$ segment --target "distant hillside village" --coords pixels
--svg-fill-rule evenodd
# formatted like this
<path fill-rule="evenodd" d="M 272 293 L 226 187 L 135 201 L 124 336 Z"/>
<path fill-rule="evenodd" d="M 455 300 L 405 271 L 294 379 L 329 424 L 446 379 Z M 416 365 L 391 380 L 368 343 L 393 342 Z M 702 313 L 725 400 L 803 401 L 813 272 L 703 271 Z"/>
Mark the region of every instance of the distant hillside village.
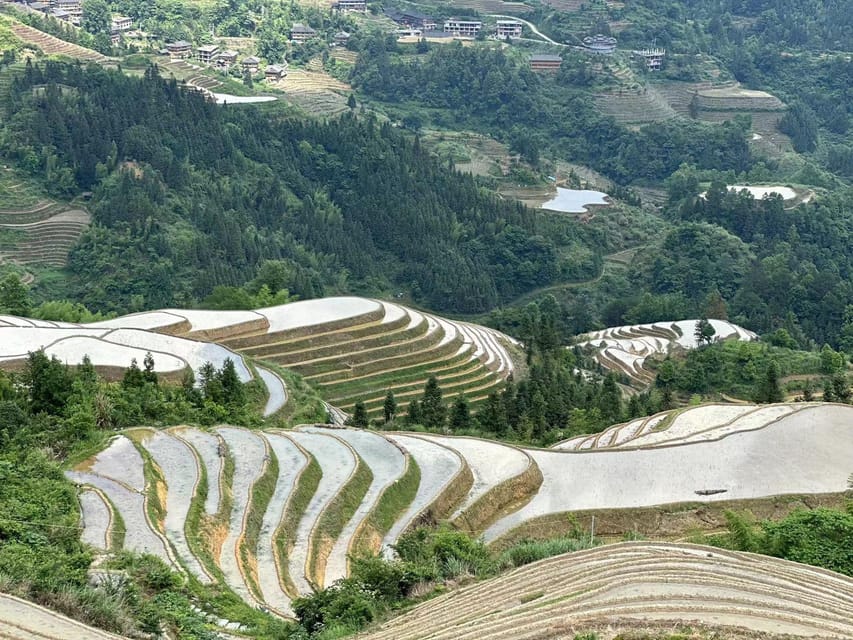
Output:
<path fill-rule="evenodd" d="M 503 16 L 494 16 L 485 21 L 472 16 L 438 18 L 412 8 L 378 7 L 368 7 L 366 0 L 339 0 L 321 14 L 316 11 L 302 13 L 297 9 L 294 16 L 303 21 L 276 25 L 277 47 L 264 47 L 257 33 L 251 38 L 217 37 L 214 27 L 203 33 L 186 28 L 186 39 L 170 40 L 157 33 L 148 33 L 129 16 L 112 14 L 108 40 L 112 47 L 127 46 L 129 50 L 160 54 L 174 64 L 189 64 L 198 69 L 200 65 L 221 73 L 244 79 L 277 82 L 286 78 L 293 58 L 304 63 L 322 50 L 347 47 L 354 29 L 363 23 L 358 20 L 370 20 L 404 43 L 422 42 L 439 43 L 460 40 L 533 41 L 602 56 L 616 54 L 618 42 L 612 35 L 596 34 L 587 36 L 573 44 L 541 40 L 541 34 L 525 33 L 531 27 L 525 21 Z M 75 29 L 85 26 L 85 0 L 5 0 L 22 11 L 66 24 Z M 535 72 L 556 73 L 561 67 L 564 58 L 551 46 L 549 51 L 529 53 L 529 67 Z M 666 50 L 655 47 L 631 52 L 639 65 L 652 73 L 662 69 Z M 319 15 L 333 18 L 328 21 Z"/>

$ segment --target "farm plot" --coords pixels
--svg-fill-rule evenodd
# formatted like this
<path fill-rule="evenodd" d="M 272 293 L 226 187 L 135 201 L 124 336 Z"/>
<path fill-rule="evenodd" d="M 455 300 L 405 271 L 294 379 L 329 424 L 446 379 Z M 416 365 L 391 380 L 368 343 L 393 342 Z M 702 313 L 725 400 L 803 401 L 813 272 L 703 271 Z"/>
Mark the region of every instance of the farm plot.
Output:
<path fill-rule="evenodd" d="M 14 222 L 0 222 L 0 228 L 21 233 L 22 237 L 7 254 L 10 259 L 22 264 L 43 263 L 51 266 L 62 267 L 66 265 L 69 251 L 92 221 L 87 212 L 80 210 L 64 210 L 63 206 L 54 204 L 47 209 L 49 217 L 39 218 L 45 211 L 30 211 L 24 214 L 8 213 L 2 218 L 6 220 L 14 219 Z M 18 215 L 22 218 L 13 218 L 13 215 Z"/>
<path fill-rule="evenodd" d="M 92 473 L 80 471 L 67 471 L 65 476 L 74 483 L 82 486 L 89 485 L 101 491 L 115 508 L 124 523 L 126 529 L 123 544 L 124 548 L 141 553 L 149 553 L 157 556 L 169 564 L 173 564 L 173 560 L 161 535 L 153 529 L 148 520 L 146 509 L 146 496 L 141 492 L 132 490 L 120 482 Z"/>
<path fill-rule="evenodd" d="M 474 479 L 472 488 L 452 517 L 458 517 L 475 504 L 492 489 L 524 473 L 532 463 L 530 457 L 520 449 L 490 441 L 464 437 L 439 436 L 428 434 L 421 434 L 422 438 L 448 448 L 458 453 L 471 469 Z"/>
<path fill-rule="evenodd" d="M 353 515 L 345 525 L 330 551 L 326 564 L 323 585 L 327 586 L 347 575 L 347 559 L 356 531 L 368 515 L 376 506 L 384 491 L 402 476 L 406 467 L 405 457 L 399 448 L 381 435 L 365 431 L 349 429 L 340 429 L 334 430 L 318 428 L 304 429 L 304 431 L 329 435 L 334 435 L 349 444 L 372 471 L 373 479 L 364 497 Z"/>
<path fill-rule="evenodd" d="M 421 478 L 417 492 L 412 502 L 383 538 L 381 549 L 383 555 L 390 558 L 393 554 L 391 547 L 413 522 L 433 504 L 463 469 L 463 461 L 460 455 L 447 447 L 410 435 L 395 434 L 387 436 L 406 450 L 415 460 L 421 471 Z"/>
<path fill-rule="evenodd" d="M 287 99 L 309 114 L 328 117 L 344 112 L 347 108 L 345 94 L 351 90 L 349 86 L 324 73 L 291 69 L 285 78 L 273 85 L 284 93 Z"/>
<path fill-rule="evenodd" d="M 81 540 L 97 549 L 106 550 L 110 548 L 111 537 L 112 513 L 110 507 L 98 491 L 91 489 L 85 489 L 80 492 L 78 497 L 81 509 L 81 519 L 82 529 Z"/>
<path fill-rule="evenodd" d="M 848 614 L 853 606 L 853 580 L 847 577 L 785 560 L 694 545 L 628 542 L 559 556 L 532 564 L 489 581 L 475 584 L 419 605 L 367 636 L 368 640 L 452 640 L 512 638 L 572 637 L 583 628 L 605 626 L 609 632 L 630 631 L 639 623 L 673 624 L 685 620 L 714 629 L 727 638 L 769 638 L 784 635 L 846 639 L 853 631 L 853 618 Z"/>
<path fill-rule="evenodd" d="M 696 320 L 684 320 L 675 322 L 613 327 L 582 336 L 576 346 L 595 349 L 595 357 L 604 368 L 626 376 L 634 387 L 643 388 L 653 381 L 654 373 L 645 368 L 645 363 L 648 358 L 669 353 L 673 348 L 694 349 L 697 345 L 695 334 Z M 714 319 L 709 321 L 715 332 L 713 337 L 715 341 L 732 339 L 746 341 L 755 340 L 757 335 L 729 322 Z"/>
<path fill-rule="evenodd" d="M 94 457 L 91 462 L 82 464 L 77 470 L 86 471 L 103 476 L 122 483 L 131 489 L 141 492 L 145 489 L 145 483 L 143 458 L 131 440 L 125 436 L 121 435 L 112 439 L 109 446 Z"/>
<path fill-rule="evenodd" d="M 226 582 L 231 589 L 247 602 L 255 601 L 239 558 L 239 547 L 244 531 L 254 484 L 263 475 L 269 456 L 268 447 L 264 438 L 243 429 L 222 427 L 217 430 L 227 446 L 234 463 L 234 469 L 231 489 L 232 499 L 232 508 L 229 518 L 228 533 L 222 545 L 219 560 L 219 565 Z"/>
<path fill-rule="evenodd" d="M 287 400 L 287 392 L 284 382 L 279 376 L 268 370 L 260 367 L 255 367 L 258 375 L 266 386 L 268 393 L 268 398 L 263 413 L 263 417 L 268 417 L 279 411 L 285 404 Z"/>
<path fill-rule="evenodd" d="M 35 45 L 48 55 L 59 55 L 81 60 L 101 63 L 108 62 L 107 57 L 93 50 L 69 43 L 27 25 L 13 21 L 10 26 L 13 33 L 24 42 Z"/>
<path fill-rule="evenodd" d="M 299 476 L 308 463 L 307 458 L 293 442 L 284 436 L 268 433 L 267 440 L 278 461 L 279 473 L 273 495 L 264 514 L 259 536 L 256 553 L 257 561 L 258 583 L 264 602 L 283 615 L 293 615 L 290 598 L 284 591 L 279 571 L 285 559 L 278 556 L 275 539 L 281 523 L 283 514 Z"/>
<path fill-rule="evenodd" d="M 207 481 L 207 493 L 204 505 L 204 513 L 210 516 L 218 514 L 221 497 L 221 487 L 226 449 L 225 444 L 217 434 L 200 431 L 196 429 L 174 429 L 173 434 L 188 444 L 196 453 L 204 468 Z"/>
<path fill-rule="evenodd" d="M 100 327 L 101 323 L 90 325 L 75 325 L 68 323 L 44 323 L 32 329 L 18 322 L 14 326 L 10 323 L 0 326 L 0 362 L 11 366 L 24 360 L 29 352 L 43 349 L 48 356 L 55 356 L 65 362 L 76 364 L 82 362 L 84 356 L 89 356 L 92 364 L 108 377 L 122 374 L 124 369 L 131 365 L 132 360 L 142 363 L 148 352 L 154 356 L 154 369 L 157 373 L 176 376 L 190 366 L 197 374 L 207 361 L 220 368 L 229 357 L 234 364 L 237 374 L 242 381 L 252 380 L 252 375 L 241 356 L 219 345 L 191 340 L 179 337 L 135 329 L 111 329 Z"/>
<path fill-rule="evenodd" d="M 143 436 L 141 442 L 161 471 L 167 486 L 165 505 L 166 512 L 163 524 L 166 537 L 173 546 L 180 560 L 187 570 L 203 583 L 208 584 L 212 583 L 212 578 L 190 549 L 184 529 L 186 520 L 200 480 L 199 466 L 189 445 L 175 436 L 163 431 L 150 431 Z"/>
<path fill-rule="evenodd" d="M 85 625 L 77 621 L 38 605 L 7 594 L 0 594 L 0 637 L 9 640 L 123 640 L 119 636 Z"/>
<path fill-rule="evenodd" d="M 312 588 L 307 575 L 307 568 L 315 526 L 323 512 L 355 471 L 357 463 L 355 455 L 351 448 L 338 439 L 326 434 L 302 432 L 295 432 L 289 435 L 316 459 L 322 471 L 322 478 L 297 527 L 293 548 L 288 559 L 288 569 L 290 577 L 299 593 L 309 593 Z"/>
<path fill-rule="evenodd" d="M 619 124 L 628 125 L 635 125 L 666 121 L 675 118 L 678 114 L 654 88 L 647 87 L 634 90 L 623 90 L 617 93 L 596 94 L 595 103 L 600 112 L 607 116 L 613 117 Z"/>
<path fill-rule="evenodd" d="M 609 449 L 571 452 L 548 450 L 527 450 L 542 471 L 543 481 L 536 495 L 522 508 L 498 521 L 485 532 L 485 539 L 490 542 L 531 520 L 546 515 L 580 510 L 634 508 L 683 502 L 747 499 L 786 494 L 815 494 L 845 491 L 853 450 L 853 408 L 835 404 L 809 407 L 753 430 L 734 433 L 718 440 L 626 451 Z"/>

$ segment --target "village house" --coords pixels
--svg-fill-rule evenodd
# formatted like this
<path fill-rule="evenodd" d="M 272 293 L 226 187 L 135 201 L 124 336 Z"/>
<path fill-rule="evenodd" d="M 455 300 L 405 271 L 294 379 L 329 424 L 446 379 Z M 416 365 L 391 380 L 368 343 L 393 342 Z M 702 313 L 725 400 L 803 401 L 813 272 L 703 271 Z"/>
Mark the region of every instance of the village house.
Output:
<path fill-rule="evenodd" d="M 559 71 L 562 63 L 562 59 L 560 56 L 551 54 L 533 54 L 530 58 L 530 66 L 532 70 L 539 71 L 554 72 Z"/>
<path fill-rule="evenodd" d="M 220 70 L 226 71 L 236 63 L 238 52 L 231 50 L 227 50 L 220 53 L 215 57 L 214 62 L 215 67 Z"/>
<path fill-rule="evenodd" d="M 126 16 L 112 16 L 112 29 L 118 31 L 122 32 L 131 29 L 133 23 L 131 18 Z"/>
<path fill-rule="evenodd" d="M 384 10 L 384 15 L 400 25 L 402 25 L 410 29 L 416 29 L 422 31 L 429 31 L 437 29 L 437 22 L 433 17 L 414 10 L 401 11 L 396 9 L 388 9 Z"/>
<path fill-rule="evenodd" d="M 350 36 L 349 32 L 343 31 L 339 31 L 334 35 L 333 39 L 333 43 L 338 46 L 345 46 L 349 40 Z"/>
<path fill-rule="evenodd" d="M 244 73 L 247 72 L 254 76 L 258 72 L 259 68 L 260 60 L 254 56 L 250 56 L 245 58 L 241 61 L 241 65 Z"/>
<path fill-rule="evenodd" d="M 366 0 L 339 0 L 334 6 L 340 11 L 345 12 L 359 12 L 363 13 L 366 12 Z"/>
<path fill-rule="evenodd" d="M 219 53 L 219 49 L 217 45 L 204 45 L 197 48 L 197 57 L 199 61 L 205 64 L 211 64 L 215 56 Z"/>
<path fill-rule="evenodd" d="M 48 12 L 50 8 L 49 4 L 41 2 L 33 2 L 28 5 L 32 10 L 37 11 L 44 13 Z"/>
<path fill-rule="evenodd" d="M 81 20 L 83 12 L 81 0 L 56 0 L 52 3 L 53 9 L 68 12 L 71 22 L 78 24 Z"/>
<path fill-rule="evenodd" d="M 170 59 L 174 61 L 186 59 L 192 57 L 192 47 L 190 43 L 184 40 L 180 40 L 172 43 L 167 43 L 166 48 Z"/>
<path fill-rule="evenodd" d="M 653 48 L 652 49 L 636 50 L 632 52 L 636 57 L 642 60 L 648 70 L 653 72 L 661 70 L 665 53 L 665 49 Z"/>
<path fill-rule="evenodd" d="M 286 62 L 282 64 L 268 65 L 264 71 L 264 76 L 266 81 L 277 81 L 283 79 L 287 74 L 287 69 L 288 65 Z"/>
<path fill-rule="evenodd" d="M 297 23 L 292 26 L 290 33 L 291 41 L 295 43 L 303 43 L 317 36 L 317 31 L 309 26 Z"/>
<path fill-rule="evenodd" d="M 498 20 L 496 23 L 496 27 L 495 34 L 497 38 L 506 40 L 520 38 L 522 35 L 523 25 L 521 22 L 514 20 Z"/>
<path fill-rule="evenodd" d="M 55 19 L 70 22 L 71 18 L 71 15 L 67 10 L 55 8 L 50 11 L 49 15 Z"/>
<path fill-rule="evenodd" d="M 110 41 L 112 46 L 117 46 L 121 40 L 121 36 L 122 32 L 114 28 L 112 28 L 110 32 Z"/>
<path fill-rule="evenodd" d="M 585 48 L 593 53 L 604 55 L 610 55 L 614 53 L 616 49 L 617 41 L 614 37 L 601 34 L 597 34 L 593 36 L 588 36 L 583 39 L 583 41 Z"/>
<path fill-rule="evenodd" d="M 482 27 L 482 21 L 477 21 L 454 18 L 450 18 L 444 22 L 444 32 L 452 34 L 459 37 L 469 37 L 473 38 L 477 36 Z"/>

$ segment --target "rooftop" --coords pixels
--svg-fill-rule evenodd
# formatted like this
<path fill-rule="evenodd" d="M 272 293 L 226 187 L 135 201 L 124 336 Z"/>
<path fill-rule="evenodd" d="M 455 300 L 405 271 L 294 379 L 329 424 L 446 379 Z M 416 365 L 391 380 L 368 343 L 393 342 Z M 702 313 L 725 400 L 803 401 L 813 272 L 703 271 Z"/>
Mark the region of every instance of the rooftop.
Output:
<path fill-rule="evenodd" d="M 530 62 L 562 62 L 562 58 L 558 55 L 550 54 L 534 54 L 530 56 Z"/>
<path fill-rule="evenodd" d="M 184 48 L 191 47 L 191 43 L 184 40 L 180 40 L 175 42 L 167 44 L 167 48 Z"/>

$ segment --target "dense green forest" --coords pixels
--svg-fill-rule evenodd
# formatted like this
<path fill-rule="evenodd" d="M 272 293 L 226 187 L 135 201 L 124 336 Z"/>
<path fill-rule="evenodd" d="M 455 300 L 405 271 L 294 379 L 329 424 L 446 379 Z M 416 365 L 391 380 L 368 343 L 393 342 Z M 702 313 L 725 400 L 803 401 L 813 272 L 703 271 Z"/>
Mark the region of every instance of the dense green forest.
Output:
<path fill-rule="evenodd" d="M 285 288 L 299 297 L 315 297 L 327 291 L 411 290 L 415 299 L 434 309 L 480 312 L 531 288 L 556 281 L 577 267 L 559 256 L 553 241 L 538 233 L 537 218 L 521 205 L 497 199 L 468 177 L 444 168 L 414 140 L 371 117 L 348 115 L 332 123 L 306 121 L 261 108 L 221 109 L 161 78 L 152 67 L 141 80 L 97 68 L 47 62 L 44 66 L 29 64 L 4 97 L 0 149 L 34 174 L 45 174 L 54 195 L 63 196 L 94 188 L 91 208 L 95 223 L 72 252 L 69 265 L 75 297 L 97 311 L 132 310 L 188 304 L 209 294 L 215 285 L 240 285 L 254 277 L 257 264 L 264 259 L 286 260 L 292 271 Z"/>

